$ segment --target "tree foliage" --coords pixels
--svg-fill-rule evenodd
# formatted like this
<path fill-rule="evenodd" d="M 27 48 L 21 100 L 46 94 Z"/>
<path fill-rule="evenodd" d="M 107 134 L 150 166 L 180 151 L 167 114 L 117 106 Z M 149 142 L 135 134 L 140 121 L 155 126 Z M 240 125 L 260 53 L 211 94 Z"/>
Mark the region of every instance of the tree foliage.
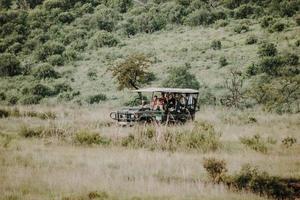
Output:
<path fill-rule="evenodd" d="M 200 84 L 195 75 L 190 72 L 191 66 L 188 64 L 185 65 L 180 67 L 173 68 L 170 70 L 166 80 L 164 80 L 163 85 L 164 87 L 183 88 L 187 88 L 198 89 L 200 88 Z"/>
<path fill-rule="evenodd" d="M 117 79 L 118 85 L 118 89 L 121 90 L 125 88 L 132 89 L 137 89 L 145 84 L 146 84 L 154 80 L 154 74 L 148 71 L 149 68 L 151 64 L 151 62 L 149 58 L 142 54 L 135 54 L 131 55 L 123 61 L 117 64 L 116 66 L 111 69 L 113 77 Z"/>
<path fill-rule="evenodd" d="M 22 70 L 21 69 L 19 60 L 12 54 L 4 53 L 6 54 L 0 54 L 0 76 L 13 76 L 21 74 Z"/>

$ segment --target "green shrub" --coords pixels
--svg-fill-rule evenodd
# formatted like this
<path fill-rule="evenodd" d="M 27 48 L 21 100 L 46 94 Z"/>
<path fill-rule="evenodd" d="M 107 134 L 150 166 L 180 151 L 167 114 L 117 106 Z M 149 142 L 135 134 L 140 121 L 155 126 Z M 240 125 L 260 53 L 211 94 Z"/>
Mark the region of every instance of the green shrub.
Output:
<path fill-rule="evenodd" d="M 49 10 L 57 8 L 65 8 L 66 4 L 66 2 L 62 0 L 45 0 L 43 4 L 46 10 Z"/>
<path fill-rule="evenodd" d="M 239 33 L 237 34 L 248 32 L 249 30 L 249 26 L 245 24 L 239 24 L 234 27 L 234 32 Z"/>
<path fill-rule="evenodd" d="M 101 135 L 97 133 L 93 133 L 86 131 L 81 131 L 77 133 L 76 133 L 73 139 L 74 143 L 78 144 L 89 145 L 97 144 L 98 145 L 109 145 L 111 142 L 112 141 L 108 138 L 107 138 L 100 136 Z"/>
<path fill-rule="evenodd" d="M 274 56 L 272 57 L 265 57 L 260 60 L 260 68 L 261 72 L 267 73 L 268 75 L 277 76 L 280 74 L 280 69 L 284 63 L 282 57 L 278 56 Z"/>
<path fill-rule="evenodd" d="M 276 22 L 278 23 L 273 24 L 273 27 L 272 25 L 271 31 L 276 32 L 280 32 L 284 30 L 286 25 L 285 24 L 281 22 Z"/>
<path fill-rule="evenodd" d="M 262 18 L 260 22 L 261 27 L 263 28 L 267 28 L 274 24 L 274 18 L 271 16 L 266 16 Z"/>
<path fill-rule="evenodd" d="M 200 85 L 199 81 L 197 80 L 196 76 L 189 71 L 191 67 L 189 66 L 191 65 L 187 64 L 185 66 L 173 68 L 169 70 L 166 80 L 164 80 L 162 85 L 165 87 L 184 88 L 186 88 L 199 89 Z"/>
<path fill-rule="evenodd" d="M 213 40 L 211 43 L 211 48 L 215 50 L 220 50 L 222 46 L 222 44 L 220 40 Z"/>
<path fill-rule="evenodd" d="M 5 98 L 7 98 L 5 93 L 4 92 L 0 92 L 0 101 L 3 101 L 7 99 Z"/>
<path fill-rule="evenodd" d="M 60 55 L 64 52 L 65 48 L 64 45 L 58 42 L 53 41 L 49 41 L 47 42 L 41 46 L 36 50 L 36 55 L 38 59 L 38 60 L 45 61 L 49 56 L 57 54 Z"/>
<path fill-rule="evenodd" d="M 13 44 L 7 48 L 7 52 L 14 54 L 15 54 L 19 53 L 22 49 L 22 44 L 21 44 L 18 42 L 17 42 Z"/>
<path fill-rule="evenodd" d="M 215 130 L 213 126 L 209 123 L 199 121 L 201 122 L 195 122 L 193 127 L 191 131 L 187 133 L 183 133 L 183 135 L 181 135 L 183 141 L 182 141 L 185 148 L 189 149 L 193 149 L 200 150 L 204 152 L 217 150 L 221 145 L 219 140 L 220 136 Z"/>
<path fill-rule="evenodd" d="M 62 83 L 58 83 L 54 85 L 54 93 L 57 94 L 64 92 L 69 92 L 73 90 L 72 88 L 68 83 L 64 82 Z"/>
<path fill-rule="evenodd" d="M 205 158 L 203 162 L 203 167 L 205 168 L 208 173 L 210 177 L 214 183 L 218 183 L 223 182 L 224 176 L 227 171 L 226 164 L 225 160 L 218 160 L 214 158 Z"/>
<path fill-rule="evenodd" d="M 20 63 L 18 59 L 13 54 L 3 53 L 5 54 L 0 54 L 0 76 L 13 76 L 21 74 L 22 70 L 20 66 Z"/>
<path fill-rule="evenodd" d="M 88 97 L 87 101 L 89 104 L 100 103 L 102 101 L 106 101 L 107 99 L 107 98 L 105 94 L 98 94 L 96 95 L 92 95 Z"/>
<path fill-rule="evenodd" d="M 259 65 L 258 67 L 257 65 L 253 63 L 247 68 L 246 73 L 248 76 L 253 76 L 257 75 L 260 71 Z"/>
<path fill-rule="evenodd" d="M 242 19 L 246 18 L 251 15 L 254 14 L 255 8 L 253 6 L 246 4 L 242 5 L 239 8 L 235 9 L 234 16 L 237 19 Z"/>
<path fill-rule="evenodd" d="M 49 62 L 51 65 L 56 66 L 62 66 L 64 64 L 64 60 L 62 56 L 60 55 L 59 55 L 55 54 L 57 55 L 52 55 L 50 56 L 46 59 L 48 63 Z"/>
<path fill-rule="evenodd" d="M 246 146 L 256 151 L 264 153 L 267 153 L 268 147 L 267 149 L 266 143 L 261 137 L 261 136 L 257 134 L 252 137 L 242 137 L 240 138 L 240 142 Z"/>
<path fill-rule="evenodd" d="M 0 8 L 7 9 L 9 9 L 12 5 L 12 0 L 0 0 Z"/>
<path fill-rule="evenodd" d="M 215 20 L 212 13 L 206 10 L 202 9 L 200 10 L 196 10 L 191 13 L 187 16 L 186 23 L 187 24 L 191 26 L 207 25 L 212 24 Z"/>
<path fill-rule="evenodd" d="M 228 65 L 228 64 L 227 60 L 225 56 L 221 56 L 223 57 L 220 57 L 219 62 L 220 67 L 224 67 L 224 66 Z"/>
<path fill-rule="evenodd" d="M 40 101 L 43 97 L 39 95 L 30 95 L 23 97 L 20 102 L 21 104 L 28 105 L 35 104 L 39 104 Z"/>
<path fill-rule="evenodd" d="M 98 31 L 97 34 L 96 32 L 92 38 L 92 46 L 94 46 L 98 48 L 101 47 L 106 46 L 111 47 L 116 46 L 119 42 L 119 40 L 114 36 L 115 35 L 106 31 Z"/>
<path fill-rule="evenodd" d="M 43 97 L 51 96 L 53 95 L 53 91 L 47 86 L 39 83 L 35 85 L 31 88 L 30 87 L 30 92 L 31 94 Z"/>
<path fill-rule="evenodd" d="M 288 65 L 295 66 L 297 66 L 299 63 L 299 56 L 293 53 L 287 53 L 283 55 L 283 62 Z"/>
<path fill-rule="evenodd" d="M 295 42 L 295 46 L 298 47 L 300 46 L 300 40 L 296 40 Z"/>
<path fill-rule="evenodd" d="M 252 35 L 251 35 L 248 37 L 247 38 L 245 43 L 249 45 L 256 44 L 258 40 L 258 38 L 256 36 Z"/>
<path fill-rule="evenodd" d="M 300 15 L 296 15 L 298 16 L 294 16 L 296 17 L 294 18 L 297 25 L 300 26 Z"/>
<path fill-rule="evenodd" d="M 74 50 L 69 48 L 65 50 L 63 54 L 63 59 L 67 61 L 72 61 L 77 60 L 75 59 L 79 56 L 77 56 L 77 52 Z"/>
<path fill-rule="evenodd" d="M 44 63 L 39 66 L 34 70 L 33 75 L 35 78 L 42 79 L 53 78 L 55 79 L 59 77 L 59 73 L 54 70 L 54 67 L 47 63 Z"/>
<path fill-rule="evenodd" d="M 126 13 L 127 12 L 129 8 L 133 6 L 133 0 L 113 0 L 112 2 L 112 6 L 118 10 L 118 11 L 122 13 Z"/>
<path fill-rule="evenodd" d="M 121 141 L 121 145 L 125 147 L 134 146 L 135 140 L 135 139 L 134 135 L 130 134 L 127 136 L 122 138 Z"/>
<path fill-rule="evenodd" d="M 10 113 L 8 113 L 10 112 L 5 109 L 1 108 L 0 109 L 0 118 L 4 118 L 8 117 Z"/>
<path fill-rule="evenodd" d="M 37 137 L 41 137 L 43 132 L 43 129 L 41 127 L 37 128 L 31 128 L 25 125 L 24 125 L 22 126 L 21 127 L 19 133 L 22 136 L 26 138 Z"/>
<path fill-rule="evenodd" d="M 94 17 L 90 20 L 92 24 L 98 28 L 98 29 L 103 30 L 110 32 L 112 32 L 115 28 L 116 23 L 119 18 L 118 14 L 114 10 L 103 5 L 98 5 L 100 6 L 97 6 L 94 12 Z"/>
<path fill-rule="evenodd" d="M 287 148 L 291 147 L 292 146 L 297 143 L 297 139 L 294 137 L 288 137 L 290 136 L 283 138 L 282 141 L 282 145 L 286 147 Z"/>
<path fill-rule="evenodd" d="M 232 185 L 240 190 L 249 190 L 253 192 L 261 195 L 265 195 L 269 197 L 271 197 L 275 199 L 291 199 L 294 194 L 295 191 L 287 186 L 289 185 L 283 182 L 283 181 L 276 177 L 270 176 L 267 172 L 263 172 L 259 171 L 256 167 L 253 167 L 248 164 L 243 166 L 239 173 L 238 173 L 231 178 L 231 185 Z"/>
<path fill-rule="evenodd" d="M 68 12 L 63 12 L 58 15 L 58 20 L 63 23 L 71 23 L 74 19 L 74 15 L 73 17 L 72 13 Z"/>
<path fill-rule="evenodd" d="M 276 56 L 278 52 L 277 51 L 276 45 L 272 43 L 265 42 L 263 43 L 259 46 L 258 54 L 260 57 L 269 56 Z"/>

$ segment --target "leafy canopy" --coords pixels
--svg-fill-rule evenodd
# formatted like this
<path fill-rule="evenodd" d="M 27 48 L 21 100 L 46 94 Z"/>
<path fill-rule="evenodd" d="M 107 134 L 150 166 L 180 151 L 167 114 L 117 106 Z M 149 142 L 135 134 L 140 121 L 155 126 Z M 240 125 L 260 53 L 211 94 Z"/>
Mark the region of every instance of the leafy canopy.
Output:
<path fill-rule="evenodd" d="M 200 85 L 200 84 L 196 78 L 195 75 L 191 74 L 189 70 L 191 68 L 189 64 L 187 64 L 184 66 L 173 68 L 169 71 L 169 74 L 167 78 L 163 83 L 164 88 L 165 87 L 178 88 L 186 88 L 199 89 Z"/>
<path fill-rule="evenodd" d="M 154 80 L 154 74 L 148 71 L 149 66 L 150 68 L 151 61 L 145 55 L 141 54 L 133 54 L 123 61 L 111 69 L 113 77 L 117 79 L 118 85 L 118 89 L 121 90 L 125 88 L 133 89 L 137 89 L 143 85 L 148 83 Z"/>

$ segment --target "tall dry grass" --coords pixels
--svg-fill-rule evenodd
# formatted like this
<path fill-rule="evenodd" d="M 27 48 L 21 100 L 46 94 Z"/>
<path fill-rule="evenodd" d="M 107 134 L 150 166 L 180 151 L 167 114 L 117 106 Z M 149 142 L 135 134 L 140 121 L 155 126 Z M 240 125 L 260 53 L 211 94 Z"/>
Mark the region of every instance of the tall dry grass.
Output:
<path fill-rule="evenodd" d="M 299 161 L 300 149 L 299 142 L 288 148 L 281 144 L 281 139 L 288 136 L 294 137 L 300 142 L 299 129 L 299 115 L 279 115 L 267 113 L 257 110 L 238 111 L 219 108 L 205 108 L 196 115 L 196 121 L 206 121 L 213 125 L 215 130 L 222 133 L 220 140 L 223 147 L 215 151 L 204 152 L 200 151 L 166 151 L 158 149 L 133 148 L 110 145 L 75 145 L 70 141 L 57 136 L 24 138 L 19 135 L 20 128 L 25 125 L 30 128 L 47 127 L 54 127 L 58 130 L 65 130 L 69 135 L 65 138 L 72 138 L 73 134 L 83 129 L 112 139 L 125 137 L 144 127 L 129 127 L 123 128 L 116 125 L 108 117 L 109 109 L 98 107 L 35 106 L 31 107 L 16 107 L 22 112 L 28 111 L 49 112 L 55 113 L 57 117 L 53 119 L 43 119 L 28 116 L 0 118 L 0 193 L 1 199 L 61 199 L 65 197 L 72 197 L 76 198 L 85 197 L 92 191 L 105 191 L 111 198 L 128 199 L 134 196 L 144 198 L 159 199 L 260 199 L 260 197 L 248 193 L 228 191 L 225 187 L 213 185 L 208 182 L 209 178 L 202 166 L 203 158 L 213 157 L 227 161 L 229 173 L 238 171 L 243 164 L 249 163 L 275 176 L 300 178 Z M 264 138 L 271 137 L 278 142 L 271 145 L 266 153 L 260 153 L 244 146 L 240 141 L 241 137 L 251 137 L 256 134 L 260 134 Z M 161 127 L 162 131 L 171 131 L 189 130 L 193 126 L 192 122 L 180 127 Z M 12 139 L 6 140 L 4 135 L 9 135 Z"/>

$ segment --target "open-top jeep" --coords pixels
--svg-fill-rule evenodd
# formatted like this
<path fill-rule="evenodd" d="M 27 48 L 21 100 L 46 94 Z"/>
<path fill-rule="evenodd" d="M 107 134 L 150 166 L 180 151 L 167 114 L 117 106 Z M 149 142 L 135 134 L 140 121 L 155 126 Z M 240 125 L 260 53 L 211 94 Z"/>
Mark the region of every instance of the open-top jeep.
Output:
<path fill-rule="evenodd" d="M 136 122 L 149 123 L 153 122 L 162 123 L 184 123 L 189 120 L 193 120 L 198 107 L 197 105 L 197 101 L 199 93 L 197 90 L 192 89 L 170 88 L 143 88 L 145 89 L 133 90 L 139 94 L 139 98 L 136 99 L 136 102 L 138 102 L 139 106 L 133 107 L 127 107 L 115 112 L 111 112 L 110 115 L 111 118 L 118 121 L 119 124 L 124 125 L 132 125 Z M 151 97 L 150 101 L 147 101 L 147 95 Z"/>

